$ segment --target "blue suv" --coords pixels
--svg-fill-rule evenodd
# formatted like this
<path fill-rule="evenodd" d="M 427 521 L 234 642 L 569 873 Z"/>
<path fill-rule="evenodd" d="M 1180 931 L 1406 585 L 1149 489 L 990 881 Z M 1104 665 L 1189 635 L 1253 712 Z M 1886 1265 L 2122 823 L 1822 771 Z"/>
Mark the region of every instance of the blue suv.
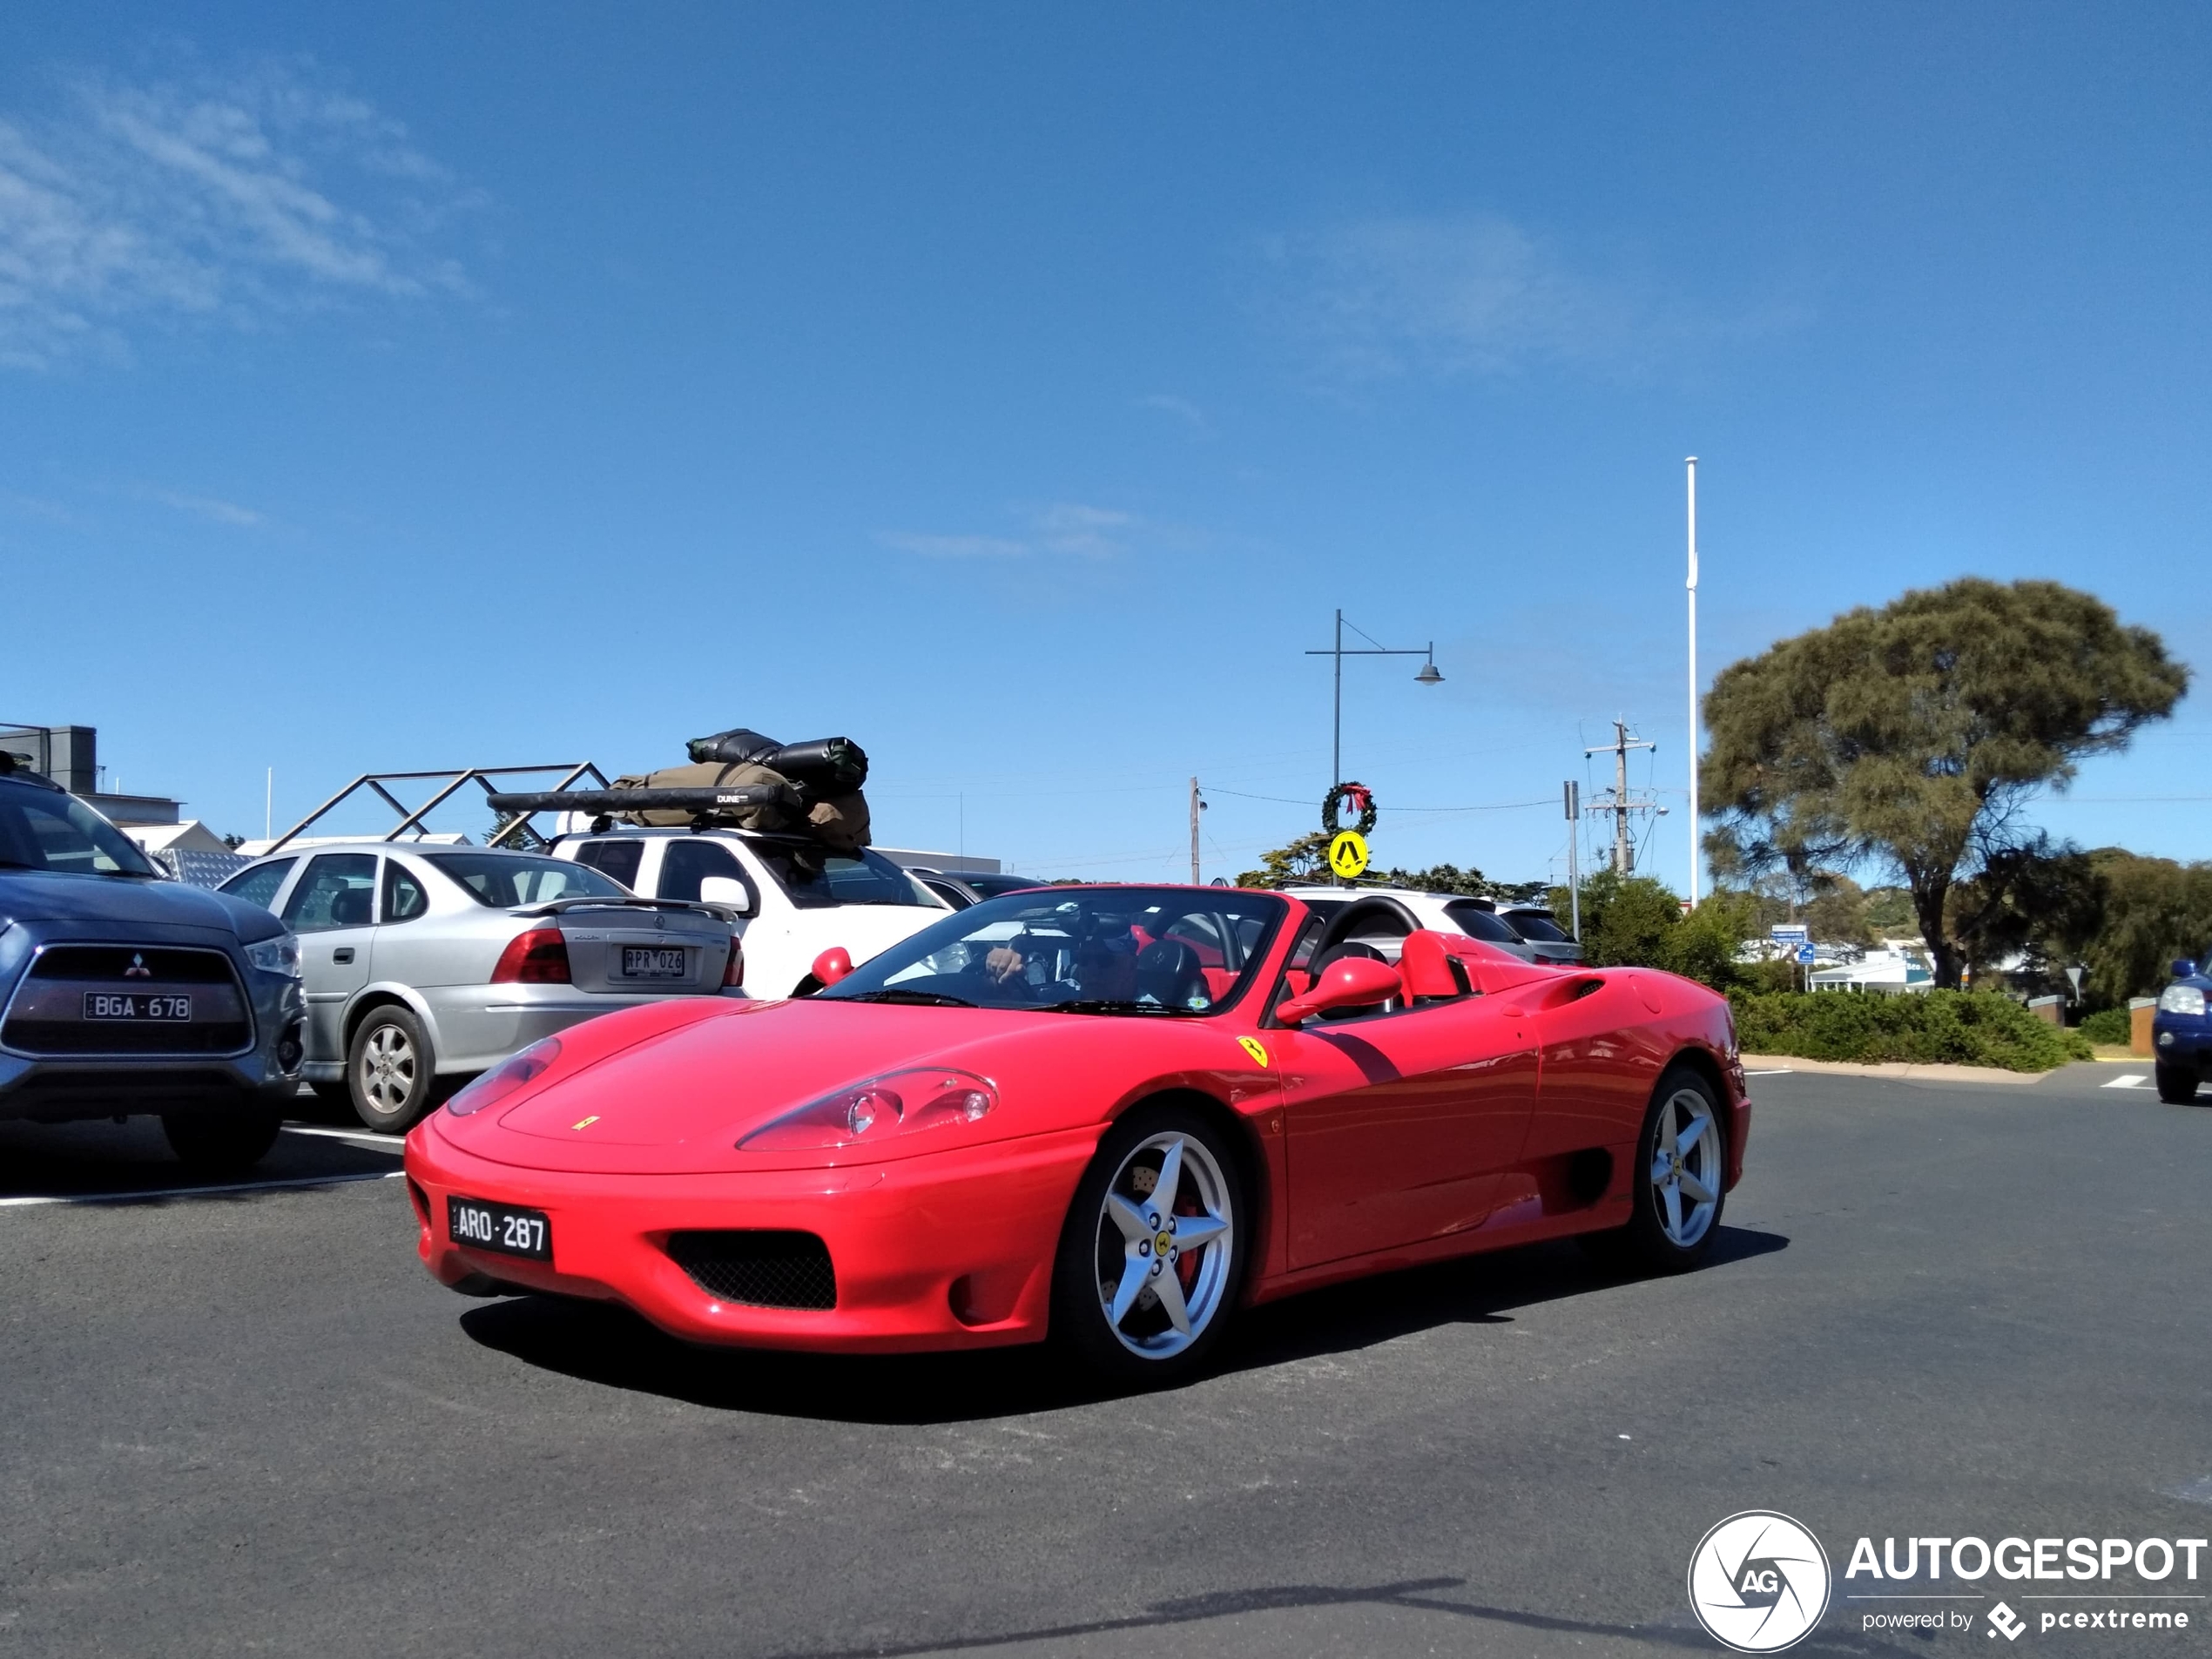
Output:
<path fill-rule="evenodd" d="M 2161 1100 L 2172 1103 L 2188 1103 L 2195 1098 L 2201 1076 L 2212 1068 L 2212 1017 L 2208 1017 L 2208 998 L 2212 998 L 2212 977 L 2201 971 L 2197 962 L 2182 958 L 2171 963 L 2173 981 L 2161 992 L 2153 1020 L 2153 1046 L 2156 1086 Z"/>
<path fill-rule="evenodd" d="M 84 802 L 0 752 L 0 1118 L 45 1123 L 158 1113 L 172 1149 L 190 1167 L 227 1173 L 252 1166 L 273 1145 L 287 1104 L 297 1093 L 306 1011 L 297 939 L 260 906 L 167 880 L 125 835 Z"/>

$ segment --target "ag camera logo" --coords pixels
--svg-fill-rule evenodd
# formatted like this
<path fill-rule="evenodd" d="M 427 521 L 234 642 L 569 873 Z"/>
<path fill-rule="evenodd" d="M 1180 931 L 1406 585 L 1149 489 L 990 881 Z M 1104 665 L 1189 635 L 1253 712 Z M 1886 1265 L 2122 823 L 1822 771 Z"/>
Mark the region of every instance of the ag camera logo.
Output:
<path fill-rule="evenodd" d="M 1754 1509 L 1730 1516 L 1708 1531 L 1694 1551 L 1687 1579 L 1692 1609 L 1706 1631 L 1726 1647 L 1742 1653 L 1777 1653 L 1797 1643 L 1811 1632 L 1828 1607 L 1832 1575 L 1824 1548 L 1808 1529 L 1786 1514 Z"/>

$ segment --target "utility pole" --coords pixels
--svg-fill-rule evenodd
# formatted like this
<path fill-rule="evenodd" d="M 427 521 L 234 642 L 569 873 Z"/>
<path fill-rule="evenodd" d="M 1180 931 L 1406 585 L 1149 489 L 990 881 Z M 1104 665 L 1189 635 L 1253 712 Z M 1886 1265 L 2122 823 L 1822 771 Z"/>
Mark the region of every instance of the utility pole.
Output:
<path fill-rule="evenodd" d="M 1687 457 L 1688 627 L 1689 765 L 1689 907 L 1694 909 L 1699 901 L 1700 891 L 1699 733 L 1698 682 L 1696 662 L 1696 604 L 1698 572 L 1696 510 L 1696 456 Z"/>
<path fill-rule="evenodd" d="M 1190 799 L 1189 822 L 1190 842 L 1190 883 L 1195 887 L 1203 885 L 1200 861 L 1200 815 L 1206 805 L 1200 797 L 1198 779 L 1194 775 L 1190 781 Z"/>
<path fill-rule="evenodd" d="M 1564 813 L 1568 824 L 1569 838 L 1567 852 L 1568 873 L 1570 898 L 1572 937 L 1580 943 L 1578 846 L 1581 810 L 1579 784 L 1573 780 L 1567 780 L 1563 787 Z"/>
<path fill-rule="evenodd" d="M 1594 814 L 1611 814 L 1615 819 L 1613 867 L 1622 877 L 1632 873 L 1634 855 L 1629 824 L 1632 813 L 1657 810 L 1657 803 L 1653 796 L 1631 794 L 1628 786 L 1627 760 L 1629 751 L 1641 748 L 1656 752 L 1656 744 L 1629 738 L 1626 722 L 1615 719 L 1615 743 L 1585 749 L 1586 756 L 1608 752 L 1615 756 L 1616 777 L 1609 795 L 1600 798 L 1589 809 Z"/>

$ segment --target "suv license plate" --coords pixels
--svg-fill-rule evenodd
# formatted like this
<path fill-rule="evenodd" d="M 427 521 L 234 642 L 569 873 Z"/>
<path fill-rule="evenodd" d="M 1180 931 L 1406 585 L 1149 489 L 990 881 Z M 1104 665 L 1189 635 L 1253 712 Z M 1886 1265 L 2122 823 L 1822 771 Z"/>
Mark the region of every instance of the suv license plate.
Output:
<path fill-rule="evenodd" d="M 145 1021 L 166 1022 L 181 1022 L 192 1020 L 192 997 L 188 995 L 133 993 L 86 993 L 83 996 L 83 1018 L 87 1021 Z"/>
<path fill-rule="evenodd" d="M 454 1244 L 547 1262 L 552 1261 L 550 1223 L 543 1212 L 458 1197 L 448 1197 L 448 1234 Z"/>
<path fill-rule="evenodd" d="M 678 979 L 687 976 L 686 953 L 682 948 L 653 948 L 624 947 L 622 955 L 622 975 L 627 978 Z"/>

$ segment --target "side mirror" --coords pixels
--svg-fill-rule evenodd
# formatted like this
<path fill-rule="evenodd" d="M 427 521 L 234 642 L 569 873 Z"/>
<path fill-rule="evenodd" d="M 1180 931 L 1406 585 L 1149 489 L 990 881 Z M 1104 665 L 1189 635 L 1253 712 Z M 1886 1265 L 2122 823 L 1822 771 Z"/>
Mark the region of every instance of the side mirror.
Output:
<path fill-rule="evenodd" d="M 2170 963 L 2171 975 L 2176 979 L 2187 979 L 2195 976 L 2197 971 L 2197 964 L 2190 959 L 2175 959 Z"/>
<path fill-rule="evenodd" d="M 824 988 L 835 984 L 853 972 L 853 965 L 848 951 L 843 947 L 833 947 L 820 953 L 814 960 L 811 968 L 813 977 Z"/>
<path fill-rule="evenodd" d="M 1377 1004 L 1399 995 L 1401 987 L 1399 974 L 1386 962 L 1369 958 L 1350 957 L 1329 964 L 1317 977 L 1308 992 L 1278 1005 L 1274 1015 L 1284 1025 L 1296 1025 L 1320 1012 Z"/>
<path fill-rule="evenodd" d="M 708 876 L 702 879 L 700 885 L 700 901 L 725 906 L 738 915 L 749 915 L 752 911 L 751 898 L 743 882 L 735 878 L 727 876 Z"/>

